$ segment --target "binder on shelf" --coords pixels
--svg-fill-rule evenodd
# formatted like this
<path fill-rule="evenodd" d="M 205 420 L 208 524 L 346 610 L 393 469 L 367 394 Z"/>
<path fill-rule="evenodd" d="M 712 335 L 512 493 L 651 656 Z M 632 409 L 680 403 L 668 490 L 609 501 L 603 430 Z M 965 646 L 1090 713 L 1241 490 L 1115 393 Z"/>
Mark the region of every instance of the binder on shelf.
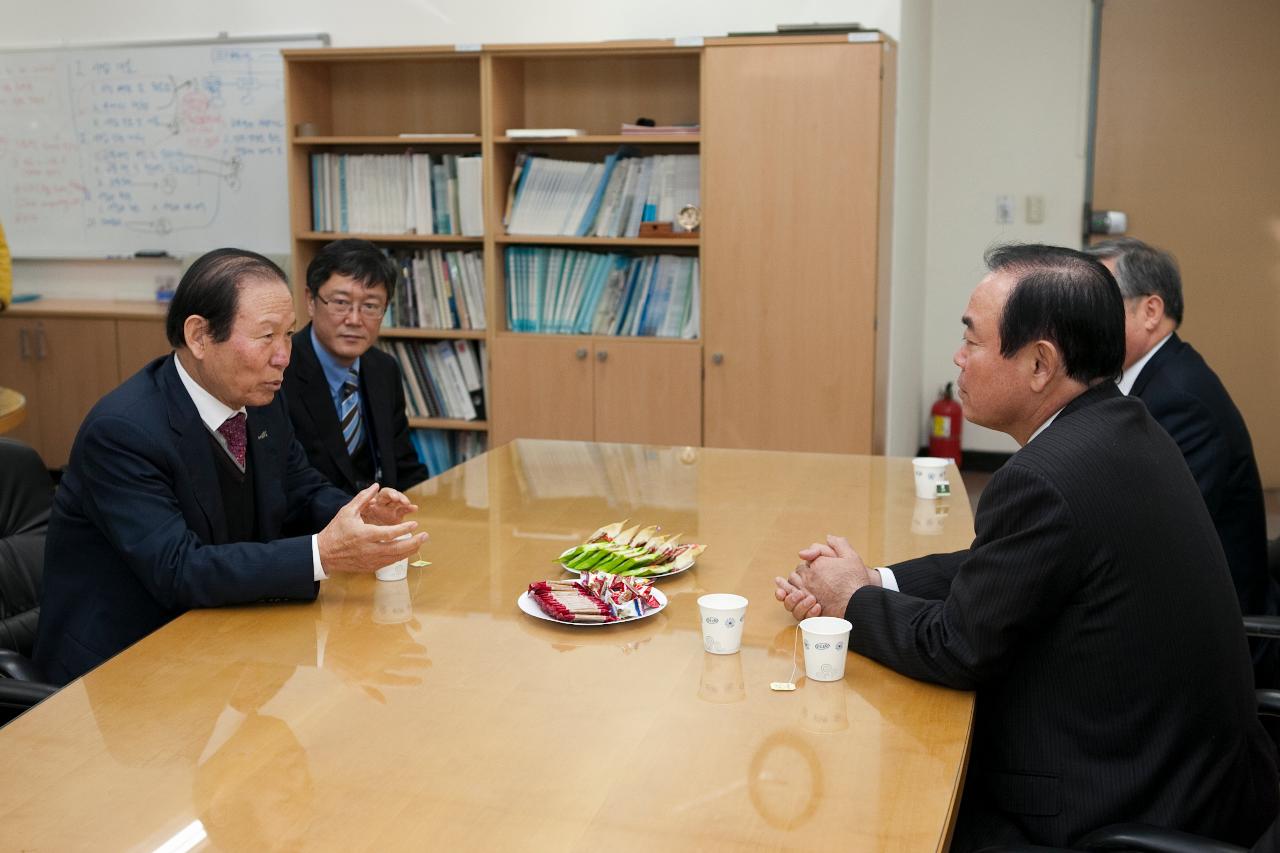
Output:
<path fill-rule="evenodd" d="M 322 152 L 311 155 L 312 226 L 315 231 L 381 234 L 446 234 L 478 237 L 483 235 L 482 164 L 481 156 L 448 154 L 437 157 L 419 151 L 400 154 L 346 154 Z"/>

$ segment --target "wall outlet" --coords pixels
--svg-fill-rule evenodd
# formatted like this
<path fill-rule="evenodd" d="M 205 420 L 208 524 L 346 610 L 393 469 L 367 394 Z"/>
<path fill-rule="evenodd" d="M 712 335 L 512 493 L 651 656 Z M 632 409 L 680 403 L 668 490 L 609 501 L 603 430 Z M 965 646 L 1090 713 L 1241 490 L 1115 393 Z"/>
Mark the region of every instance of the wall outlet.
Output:
<path fill-rule="evenodd" d="M 1042 224 L 1044 221 L 1044 196 L 1037 194 L 1026 196 L 1026 222 L 1029 224 Z"/>
<path fill-rule="evenodd" d="M 1012 225 L 1014 221 L 1015 202 L 1013 195 L 1002 195 L 996 195 L 996 224 L 1001 225 Z"/>

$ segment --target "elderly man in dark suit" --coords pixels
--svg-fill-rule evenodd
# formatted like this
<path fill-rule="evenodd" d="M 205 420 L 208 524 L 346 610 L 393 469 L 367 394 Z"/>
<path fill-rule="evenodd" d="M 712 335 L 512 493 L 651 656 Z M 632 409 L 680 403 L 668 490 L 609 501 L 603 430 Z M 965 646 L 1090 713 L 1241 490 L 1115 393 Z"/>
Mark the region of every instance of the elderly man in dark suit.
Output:
<path fill-rule="evenodd" d="M 371 487 L 353 498 L 328 484 L 306 461 L 277 393 L 290 355 L 294 323 L 293 301 L 282 271 L 267 258 L 245 250 L 220 249 L 200 257 L 181 279 L 168 314 L 165 332 L 176 351 L 149 364 L 96 404 L 81 426 L 55 500 L 47 536 L 42 606 L 34 657 L 49 678 L 59 683 L 75 678 L 190 609 L 280 599 L 314 600 L 321 582 L 332 572 L 370 572 L 415 552 L 427 534 L 410 535 L 417 524 L 402 518 L 416 508 L 398 491 Z"/>
<path fill-rule="evenodd" d="M 960 396 L 967 420 L 1006 432 L 1022 446 L 985 488 L 976 513 L 976 538 L 968 550 L 919 558 L 882 569 L 868 569 L 846 540 L 835 537 L 799 552 L 803 561 L 788 578 L 777 578 L 777 596 L 796 617 L 842 613 L 853 625 L 849 647 L 909 676 L 977 693 L 972 752 L 952 850 L 1020 842 L 1067 846 L 1091 829 L 1124 820 L 1173 827 L 1249 845 L 1280 810 L 1275 753 L 1256 716 L 1248 651 L 1234 590 L 1211 520 L 1176 446 L 1139 401 L 1121 395 L 1114 383 L 1123 361 L 1123 304 L 1114 279 L 1100 263 L 1077 251 L 1043 246 L 1011 246 L 988 253 L 989 275 L 976 287 L 964 315 L 964 340 L 956 355 Z"/>
<path fill-rule="evenodd" d="M 1095 244 L 1085 252 L 1098 259 L 1114 273 L 1125 301 L 1125 368 L 1118 385 L 1123 393 L 1138 397 L 1178 445 L 1198 485 L 1222 544 L 1244 614 L 1274 614 L 1280 611 L 1280 594 L 1268 574 L 1265 505 L 1248 427 L 1222 383 L 1198 352 L 1176 334 L 1183 317 L 1184 306 L 1180 271 L 1172 255 L 1134 238 L 1120 238 Z M 1280 686 L 1280 644 L 1255 640 L 1253 648 L 1257 686 Z"/>
<path fill-rule="evenodd" d="M 339 487 L 354 493 L 374 482 L 404 490 L 429 477 L 411 445 L 401 373 L 397 360 L 373 347 L 397 280 L 397 268 L 376 246 L 364 240 L 346 239 L 327 244 L 310 263 L 307 273 L 307 309 L 312 322 L 299 333 L 293 357 L 285 373 L 284 393 L 297 437 L 313 466 Z"/>

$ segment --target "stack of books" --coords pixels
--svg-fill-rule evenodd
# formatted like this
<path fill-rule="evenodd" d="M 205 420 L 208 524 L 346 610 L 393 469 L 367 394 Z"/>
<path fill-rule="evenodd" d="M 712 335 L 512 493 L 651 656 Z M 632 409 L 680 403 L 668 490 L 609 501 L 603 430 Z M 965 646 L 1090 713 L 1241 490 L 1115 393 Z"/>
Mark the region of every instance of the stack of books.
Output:
<path fill-rule="evenodd" d="M 484 288 L 483 253 L 479 250 L 433 250 L 386 251 L 401 270 L 401 282 L 391 303 L 385 323 L 394 327 L 484 330 L 486 326 Z"/>
<path fill-rule="evenodd" d="M 410 439 L 420 460 L 427 468 L 430 475 L 434 477 L 455 466 L 485 452 L 487 443 L 485 433 L 472 431 L 453 431 L 430 429 L 410 430 Z M 466 485 L 468 492 L 473 491 L 472 486 L 479 485 L 483 488 L 484 482 L 478 478 L 468 478 Z M 472 503 L 469 495 L 468 506 L 487 506 L 487 496 L 482 496 L 482 502 Z"/>
<path fill-rule="evenodd" d="M 697 135 L 700 131 L 700 125 L 696 124 L 660 125 L 641 125 L 624 122 L 621 126 L 621 134 L 638 136 L 653 135 Z"/>
<path fill-rule="evenodd" d="M 508 194 L 507 232 L 514 235 L 638 237 L 641 222 L 675 222 L 678 211 L 686 205 L 699 205 L 699 157 L 696 153 L 639 157 L 625 147 L 609 155 L 603 163 L 560 160 L 523 153 L 518 158 Z"/>
<path fill-rule="evenodd" d="M 697 257 L 673 255 L 650 255 L 641 257 L 542 247 L 508 247 L 505 254 L 508 327 L 517 332 L 671 337 L 697 339 L 699 331 L 699 282 Z"/>
<path fill-rule="evenodd" d="M 485 419 L 485 399 L 487 384 L 487 371 L 484 342 L 466 340 L 422 342 L 398 340 L 379 340 L 378 346 L 396 358 L 400 364 L 406 399 L 407 414 L 411 417 L 454 419 L 472 421 Z"/>
<path fill-rule="evenodd" d="M 314 153 L 311 158 L 313 230 L 321 232 L 482 236 L 483 224 L 481 185 L 482 163 L 481 156 L 435 155 L 410 152 L 402 154 L 363 154 Z"/>

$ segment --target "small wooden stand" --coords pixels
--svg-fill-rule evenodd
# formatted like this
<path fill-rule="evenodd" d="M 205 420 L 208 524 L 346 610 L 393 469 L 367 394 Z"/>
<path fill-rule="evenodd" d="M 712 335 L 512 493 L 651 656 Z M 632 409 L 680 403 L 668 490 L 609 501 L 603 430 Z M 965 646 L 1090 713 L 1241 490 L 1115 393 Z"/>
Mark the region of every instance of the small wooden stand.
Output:
<path fill-rule="evenodd" d="M 642 238 L 695 238 L 699 236 L 699 231 L 680 231 L 674 229 L 674 224 L 669 222 L 642 222 L 639 228 L 638 236 Z"/>

